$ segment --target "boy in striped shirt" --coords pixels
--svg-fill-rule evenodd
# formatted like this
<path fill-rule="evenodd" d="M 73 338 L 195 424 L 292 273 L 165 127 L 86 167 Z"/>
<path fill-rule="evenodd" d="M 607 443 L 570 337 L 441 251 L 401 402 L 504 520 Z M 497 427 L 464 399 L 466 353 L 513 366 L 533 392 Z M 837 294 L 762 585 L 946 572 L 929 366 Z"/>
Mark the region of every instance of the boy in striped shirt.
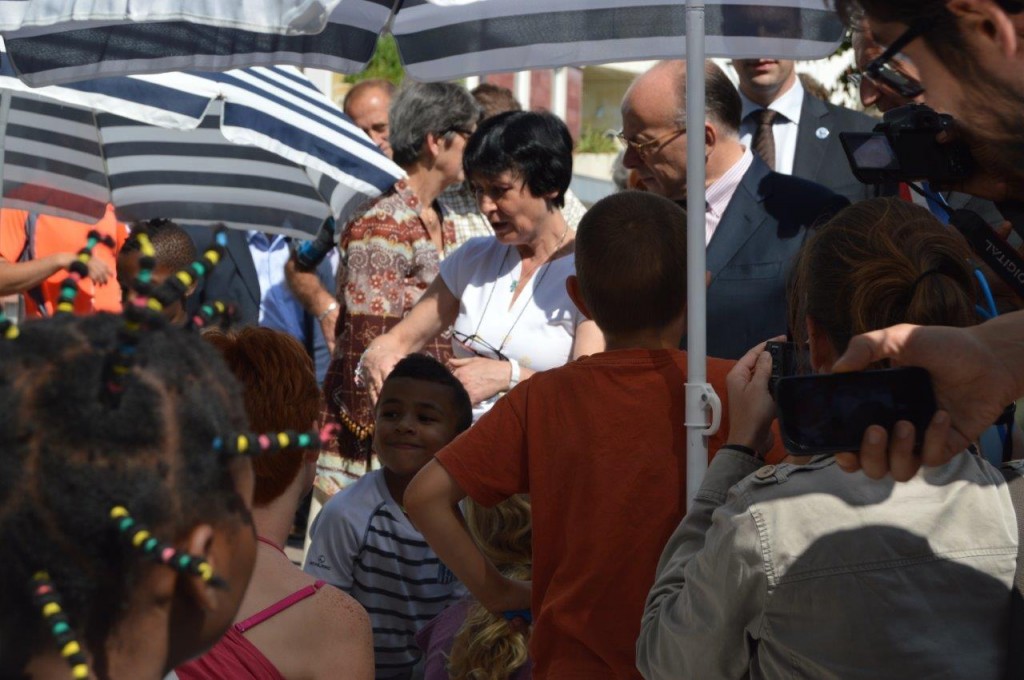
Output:
<path fill-rule="evenodd" d="M 414 639 L 415 632 L 466 592 L 405 516 L 402 498 L 409 481 L 441 448 L 472 424 L 472 410 L 468 394 L 458 380 L 442 365 L 427 355 L 410 355 L 398 363 L 383 385 L 377 405 L 373 446 L 382 466 L 339 493 L 326 504 L 312 527 L 312 540 L 304 570 L 346 591 L 366 608 L 373 626 L 376 678 L 397 680 L 416 676 L 421 655 Z"/>

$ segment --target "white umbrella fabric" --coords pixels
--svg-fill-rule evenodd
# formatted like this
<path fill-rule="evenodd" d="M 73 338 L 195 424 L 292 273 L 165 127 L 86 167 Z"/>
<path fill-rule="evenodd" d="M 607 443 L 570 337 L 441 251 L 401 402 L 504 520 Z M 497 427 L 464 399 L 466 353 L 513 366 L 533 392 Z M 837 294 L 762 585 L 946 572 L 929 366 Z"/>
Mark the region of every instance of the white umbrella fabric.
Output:
<path fill-rule="evenodd" d="M 200 26 L 186 22 L 125 23 L 94 25 L 60 24 L 3 32 L 18 76 L 32 85 L 45 85 L 101 76 L 180 70 L 218 70 L 254 65 L 290 64 L 350 73 L 362 70 L 374 52 L 379 35 L 389 30 L 395 36 L 406 71 L 417 81 L 447 80 L 490 72 L 684 56 L 686 29 L 684 0 L 483 0 L 454 4 L 440 0 L 343 0 L 335 6 L 322 32 L 304 36 L 261 33 L 223 26 Z M 809 59 L 829 55 L 838 44 L 844 27 L 821 0 L 705 0 L 708 57 L 779 57 Z"/>
<path fill-rule="evenodd" d="M 208 25 L 229 27 L 258 32 L 291 33 L 310 33 L 322 30 L 330 11 L 340 0 L 147 0 L 140 2 L 125 0 L 0 0 L 0 30 L 13 30 L 22 28 L 59 25 L 82 27 L 102 23 L 109 25 L 159 21 L 163 22 L 178 21 Z"/>
<path fill-rule="evenodd" d="M 341 219 L 351 209 L 389 188 L 405 173 L 379 152 L 376 146 L 298 71 L 289 67 L 256 68 L 218 73 L 185 73 L 103 79 L 32 90 L 16 79 L 5 64 L 0 66 L 0 121 L 3 125 L 2 165 L 3 205 L 90 222 L 100 219 L 108 202 L 114 204 L 118 218 L 124 221 L 162 217 L 195 224 L 222 222 L 231 227 L 311 237 L 329 214 Z"/>

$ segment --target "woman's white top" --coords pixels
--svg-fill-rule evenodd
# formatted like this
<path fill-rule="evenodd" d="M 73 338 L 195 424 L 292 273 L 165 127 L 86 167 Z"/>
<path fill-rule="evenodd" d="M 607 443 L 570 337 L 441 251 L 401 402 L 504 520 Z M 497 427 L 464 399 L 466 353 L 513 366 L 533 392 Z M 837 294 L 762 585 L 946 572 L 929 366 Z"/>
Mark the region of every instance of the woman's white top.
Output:
<path fill-rule="evenodd" d="M 563 365 L 570 360 L 576 328 L 586 319 L 568 296 L 565 283 L 568 276 L 575 274 L 575 261 L 573 253 L 543 264 L 533 275 L 513 304 L 512 297 L 521 275 L 522 261 L 516 248 L 502 244 L 492 236 L 472 238 L 441 262 L 440 275 L 445 284 L 460 302 L 459 314 L 453 326 L 452 343 L 455 356 L 461 358 L 477 356 L 498 358 L 492 348 L 499 349 L 504 356 L 517 360 L 522 367 L 540 371 Z M 501 394 L 474 405 L 474 421 L 487 411 Z"/>

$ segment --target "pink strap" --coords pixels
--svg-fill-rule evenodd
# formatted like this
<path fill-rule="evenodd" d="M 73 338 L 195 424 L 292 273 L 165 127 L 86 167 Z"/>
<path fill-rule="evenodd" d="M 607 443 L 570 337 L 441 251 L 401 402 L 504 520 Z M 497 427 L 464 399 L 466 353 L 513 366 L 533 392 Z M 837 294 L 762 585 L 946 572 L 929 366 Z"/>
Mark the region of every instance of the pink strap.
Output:
<path fill-rule="evenodd" d="M 280 600 L 241 622 L 233 626 L 237 632 L 242 633 L 260 624 L 297 603 L 315 594 L 326 582 L 318 579 L 314 584 L 304 587 Z"/>

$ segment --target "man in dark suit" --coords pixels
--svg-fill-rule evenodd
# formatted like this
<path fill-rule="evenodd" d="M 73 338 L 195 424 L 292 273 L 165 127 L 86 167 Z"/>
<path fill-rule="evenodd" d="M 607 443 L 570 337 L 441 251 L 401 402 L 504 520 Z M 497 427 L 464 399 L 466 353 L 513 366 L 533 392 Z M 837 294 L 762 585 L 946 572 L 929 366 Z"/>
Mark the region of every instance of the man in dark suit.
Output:
<path fill-rule="evenodd" d="M 226 256 L 189 299 L 190 316 L 205 302 L 220 300 L 235 304 L 237 314 L 235 324 L 239 326 L 265 326 L 290 333 L 300 341 L 314 359 L 318 380 L 322 381 L 330 356 L 319 325 L 313 317 L 304 311 L 292 295 L 284 280 L 284 266 L 288 253 L 288 240 L 278 236 L 232 229 L 227 229 Z M 186 226 L 185 229 L 201 251 L 212 242 L 213 230 L 208 227 Z M 333 285 L 333 272 L 329 259 L 325 259 L 316 271 L 325 285 Z"/>
<path fill-rule="evenodd" d="M 709 61 L 706 65 L 706 119 L 703 131 L 706 143 L 706 198 L 707 262 L 710 280 L 707 296 L 707 351 L 712 356 L 736 359 L 757 343 L 787 330 L 786 280 L 791 262 L 803 243 L 809 227 L 837 212 L 848 200 L 810 181 L 773 172 L 740 142 L 738 131 L 741 107 L 739 95 L 721 69 Z M 636 170 L 644 189 L 678 201 L 686 199 L 686 140 L 693 133 L 685 129 L 685 61 L 663 61 L 636 79 L 622 103 L 623 136 L 627 141 L 624 165 Z"/>
<path fill-rule="evenodd" d="M 797 76 L 793 60 L 744 59 L 732 61 L 738 75 L 742 106 L 740 132 L 740 141 L 753 150 L 776 172 L 804 178 L 823 185 L 853 201 L 891 193 L 860 182 L 853 175 L 839 138 L 839 132 L 870 132 L 878 121 L 870 116 L 817 99 L 806 92 Z"/>

